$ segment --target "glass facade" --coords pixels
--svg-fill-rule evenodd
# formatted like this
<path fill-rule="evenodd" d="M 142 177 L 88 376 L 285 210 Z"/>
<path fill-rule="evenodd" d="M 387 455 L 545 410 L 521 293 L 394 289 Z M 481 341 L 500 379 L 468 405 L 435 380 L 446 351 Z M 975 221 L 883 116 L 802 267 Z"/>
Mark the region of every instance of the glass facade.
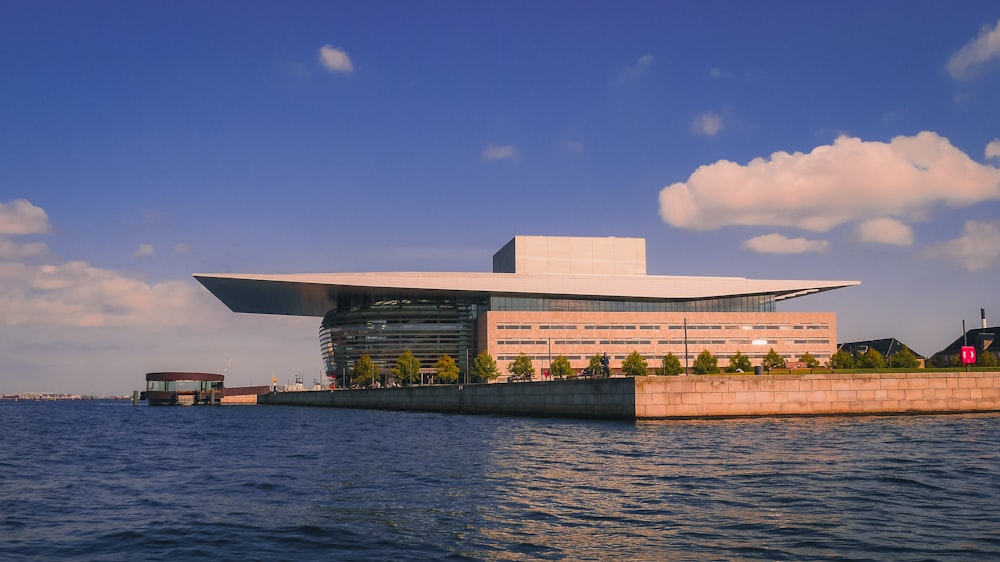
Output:
<path fill-rule="evenodd" d="M 592 312 L 775 312 L 775 300 L 773 295 L 750 295 L 745 296 L 687 300 L 648 299 L 624 298 L 611 300 L 554 298 L 541 296 L 494 296 L 490 298 L 490 309 L 497 311 Z"/>
<path fill-rule="evenodd" d="M 220 381 L 179 380 L 157 381 L 153 380 L 146 383 L 146 390 L 151 391 L 187 392 L 208 391 L 215 389 L 219 390 L 223 388 L 223 383 Z"/>
<path fill-rule="evenodd" d="M 348 384 L 355 363 L 365 352 L 369 355 L 383 379 L 389 377 L 397 358 L 408 349 L 420 362 L 422 371 L 431 372 L 441 354 L 448 354 L 456 361 L 462 374 L 467 372 L 467 362 L 474 358 L 476 352 L 478 314 L 487 309 L 488 299 L 484 297 L 428 296 L 383 295 L 346 296 L 338 299 L 336 308 L 327 313 L 320 328 L 320 339 L 324 363 L 327 375 L 336 379 L 338 388 Z"/>
<path fill-rule="evenodd" d="M 505 311 L 578 312 L 775 312 L 774 295 L 758 295 L 690 300 L 556 298 L 543 296 L 482 296 L 371 294 L 346 296 L 337 299 L 337 307 L 325 315 L 319 333 L 324 365 L 328 376 L 336 379 L 338 388 L 348 384 L 356 361 L 365 353 L 369 355 L 383 380 L 387 380 L 397 359 L 407 349 L 420 361 L 422 371 L 431 372 L 440 355 L 447 354 L 454 358 L 462 373 L 468 372 L 468 364 L 478 353 L 477 317 L 488 310 Z M 577 326 L 545 326 L 558 330 Z M 514 343 L 501 340 L 498 344 Z"/>

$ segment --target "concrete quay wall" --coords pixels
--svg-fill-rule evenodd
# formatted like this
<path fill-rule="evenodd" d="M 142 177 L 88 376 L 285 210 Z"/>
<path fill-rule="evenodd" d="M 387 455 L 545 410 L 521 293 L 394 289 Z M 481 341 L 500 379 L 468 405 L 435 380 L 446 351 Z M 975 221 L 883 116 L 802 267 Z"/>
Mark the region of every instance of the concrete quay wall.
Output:
<path fill-rule="evenodd" d="M 638 419 L 797 415 L 875 414 L 1000 411 L 1000 372 L 914 372 L 910 373 L 774 375 L 723 375 L 621 378 L 523 383 L 424 386 L 389 389 L 292 392 L 260 395 L 257 403 L 334 407 L 583 418 Z"/>
<path fill-rule="evenodd" d="M 553 381 L 526 383 L 415 386 L 389 389 L 294 392 L 259 395 L 259 404 L 286 404 L 353 408 L 429 411 L 480 414 L 501 414 L 535 416 L 620 419 L 635 419 L 635 396 L 633 379 L 613 378 L 612 379 Z"/>
<path fill-rule="evenodd" d="M 1000 411 L 1000 372 L 914 372 L 910 373 L 782 375 L 755 376 L 751 375 L 720 375 L 676 377 L 642 377 L 636 379 L 636 418 L 726 417 L 731 416 L 867 414 Z"/>

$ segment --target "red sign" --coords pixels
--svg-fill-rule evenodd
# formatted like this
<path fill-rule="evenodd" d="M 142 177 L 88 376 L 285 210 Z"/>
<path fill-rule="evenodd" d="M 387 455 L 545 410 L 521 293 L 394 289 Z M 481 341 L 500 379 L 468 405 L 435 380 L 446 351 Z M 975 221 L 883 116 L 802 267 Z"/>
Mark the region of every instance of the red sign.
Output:
<path fill-rule="evenodd" d="M 961 359 L 963 364 L 972 364 L 976 363 L 976 351 L 975 347 L 971 346 L 963 346 L 961 349 Z"/>

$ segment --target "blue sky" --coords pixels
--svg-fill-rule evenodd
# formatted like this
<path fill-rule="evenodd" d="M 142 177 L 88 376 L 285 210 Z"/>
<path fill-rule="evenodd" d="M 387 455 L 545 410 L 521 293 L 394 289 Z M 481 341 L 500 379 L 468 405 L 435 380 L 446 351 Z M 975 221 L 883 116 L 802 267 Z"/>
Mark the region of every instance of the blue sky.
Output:
<path fill-rule="evenodd" d="M 780 309 L 836 311 L 840 341 L 894 336 L 929 356 L 978 323 L 980 307 L 1000 325 L 1000 6 L 995 2 L 505 2 L 295 2 L 87 2 L 5 1 L 0 13 L 0 392 L 50 391 L 128 393 L 149 370 L 226 370 L 229 385 L 319 378 L 318 319 L 233 315 L 190 277 L 195 272 L 282 273 L 391 270 L 487 271 L 493 253 L 515 234 L 645 237 L 649 273 L 860 280 L 862 285 L 789 302 Z"/>

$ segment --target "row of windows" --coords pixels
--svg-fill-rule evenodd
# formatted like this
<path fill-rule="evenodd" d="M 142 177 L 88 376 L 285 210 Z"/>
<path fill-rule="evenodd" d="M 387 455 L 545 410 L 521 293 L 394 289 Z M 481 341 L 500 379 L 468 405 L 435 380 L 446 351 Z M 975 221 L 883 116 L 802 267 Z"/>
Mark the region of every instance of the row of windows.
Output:
<path fill-rule="evenodd" d="M 775 301 L 773 295 L 754 295 L 748 296 L 690 300 L 673 300 L 630 298 L 623 298 L 612 300 L 535 297 L 517 296 L 494 296 L 490 298 L 489 310 L 500 311 L 548 311 L 571 312 L 775 312 Z"/>
<path fill-rule="evenodd" d="M 692 345 L 777 345 L 780 341 L 776 339 L 688 339 L 687 344 Z M 556 345 L 594 345 L 598 343 L 605 345 L 650 345 L 653 341 L 640 339 L 620 339 L 616 340 L 555 340 L 550 342 Z M 498 340 L 496 345 L 548 345 L 551 340 Z M 816 338 L 812 339 L 784 340 L 788 344 L 804 345 L 811 344 L 829 344 L 830 340 L 826 338 Z M 681 345 L 685 344 L 685 339 L 671 339 L 669 340 L 657 340 L 658 345 Z"/>
<path fill-rule="evenodd" d="M 530 359 L 534 361 L 545 361 L 547 363 L 550 358 L 548 355 L 532 355 L 524 354 Z M 502 361 L 515 361 L 520 355 L 498 355 L 497 360 L 498 363 Z M 569 360 L 588 360 L 593 356 L 567 355 L 562 356 Z M 503 365 L 498 365 L 502 370 Z M 553 360 L 556 356 L 551 357 Z"/>
<path fill-rule="evenodd" d="M 805 329 L 812 330 L 820 329 L 825 330 L 829 329 L 829 324 L 822 324 L 779 325 L 710 325 L 688 324 L 687 330 L 738 330 L 801 330 Z M 684 329 L 684 325 L 670 325 L 667 329 L 674 330 L 680 330 Z"/>
<path fill-rule="evenodd" d="M 541 361 L 543 365 L 547 365 L 550 359 L 554 359 L 558 356 L 540 355 L 533 355 L 525 354 L 525 356 L 533 361 Z M 577 360 L 589 360 L 594 356 L 584 355 L 562 355 L 568 360 L 572 361 Z M 498 355 L 497 362 L 515 361 L 520 355 Z M 741 354 L 751 359 L 762 359 L 768 355 L 760 352 L 751 354 Z M 647 363 L 650 371 L 659 367 L 655 360 L 646 357 Z M 720 361 L 720 367 L 726 367 L 721 362 L 727 361 L 732 357 L 729 355 L 714 355 Z M 625 360 L 629 356 L 608 354 L 609 359 L 621 361 Z M 818 360 L 829 359 L 830 354 L 819 353 L 812 356 Z M 798 357 L 786 355 L 781 356 L 788 361 L 797 361 Z M 697 358 L 698 354 L 689 353 L 686 358 L 692 361 Z M 684 354 L 674 354 L 679 359 L 685 359 Z M 503 367 L 502 363 L 499 367 Z"/>
<path fill-rule="evenodd" d="M 692 331 L 705 330 L 781 330 L 801 330 L 805 329 L 812 330 L 829 330 L 829 324 L 821 324 L 783 325 L 724 325 L 702 324 L 688 324 L 687 329 Z M 648 324 L 633 325 L 625 324 L 608 324 L 606 325 L 586 325 L 582 328 L 586 330 L 660 330 L 663 326 Z M 571 325 L 538 325 L 539 330 L 578 330 L 577 326 Z M 507 325 L 497 325 L 497 330 L 525 330 L 533 328 L 531 324 L 520 325 Z M 666 326 L 667 330 L 683 330 L 685 326 L 680 324 Z"/>

